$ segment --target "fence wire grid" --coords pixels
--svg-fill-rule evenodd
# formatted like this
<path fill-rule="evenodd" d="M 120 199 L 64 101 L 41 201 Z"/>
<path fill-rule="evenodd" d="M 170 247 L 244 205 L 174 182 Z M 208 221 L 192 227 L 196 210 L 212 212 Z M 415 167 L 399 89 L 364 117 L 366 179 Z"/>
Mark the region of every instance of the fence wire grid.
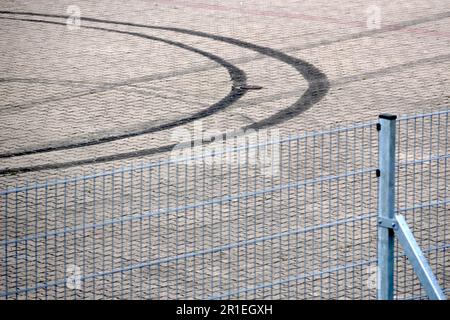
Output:
<path fill-rule="evenodd" d="M 220 152 L 203 152 L 194 157 L 182 157 L 119 170 L 57 181 L 29 184 L 0 192 L 1 219 L 0 296 L 4 299 L 376 299 L 377 242 L 378 142 L 377 121 L 342 128 L 273 140 L 269 138 Z M 397 121 L 396 211 L 405 217 L 442 287 L 447 293 L 450 262 L 447 252 L 450 242 L 447 226 L 450 222 L 448 182 L 449 172 L 449 110 L 401 118 Z M 395 295 L 397 299 L 421 299 L 427 297 L 401 249 L 397 245 L 395 265 Z"/>

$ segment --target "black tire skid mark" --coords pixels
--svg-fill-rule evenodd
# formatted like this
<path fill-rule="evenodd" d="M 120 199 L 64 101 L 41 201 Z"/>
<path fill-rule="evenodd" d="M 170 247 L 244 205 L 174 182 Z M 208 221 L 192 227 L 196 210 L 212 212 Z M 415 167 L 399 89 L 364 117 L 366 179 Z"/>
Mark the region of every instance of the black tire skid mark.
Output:
<path fill-rule="evenodd" d="M 430 16 L 401 22 L 384 26 L 380 29 L 367 30 L 347 35 L 334 39 L 328 39 L 306 45 L 284 48 L 283 51 L 288 52 L 294 52 L 302 50 L 313 49 L 321 46 L 325 46 L 341 42 L 357 39 L 375 36 L 376 35 L 391 32 L 399 31 L 409 27 L 431 22 L 434 22 L 450 18 L 450 11 L 439 13 Z M 236 62 L 246 62 L 264 59 L 264 57 L 256 56 L 257 57 L 236 59 Z M 207 68 L 203 68 L 200 70 L 209 70 L 216 69 L 218 66 L 212 66 Z M 9 11 L 0 11 L 0 13 L 12 13 Z M 41 15 L 39 14 L 35 14 L 24 12 L 23 14 Z M 54 17 L 64 17 L 59 15 L 51 15 Z M 190 71 L 186 72 L 190 74 Z"/>
<path fill-rule="evenodd" d="M 294 109 L 302 109 L 301 106 L 307 107 L 317 102 L 328 92 L 329 84 L 326 75 L 313 65 L 300 59 L 292 57 L 277 50 L 228 37 L 220 36 L 198 31 L 172 27 L 168 27 L 154 26 L 135 23 L 85 17 L 81 20 L 102 23 L 154 29 L 159 30 L 171 31 L 206 38 L 227 43 L 248 49 L 279 60 L 293 66 L 307 80 L 310 85 L 309 90 L 295 103 L 288 110 L 284 110 L 271 117 L 270 121 L 263 120 L 262 126 L 258 126 L 258 130 L 271 125 L 278 124 L 285 121 L 284 115 L 294 113 L 306 111 Z M 46 14 L 23 12 L 0 11 L 0 13 L 50 17 L 53 18 L 67 18 L 69 16 L 53 14 Z"/>
<path fill-rule="evenodd" d="M 439 64 L 450 60 L 450 53 L 436 56 L 424 58 L 406 62 L 401 64 L 392 65 L 371 71 L 343 77 L 331 80 L 330 81 L 330 87 L 341 86 L 356 82 L 374 79 L 380 76 L 384 76 L 403 72 L 410 69 L 418 66 Z M 294 98 L 297 94 L 297 90 L 291 90 L 283 93 L 274 94 L 260 98 L 258 97 L 246 100 L 246 106 L 249 107 L 262 103 L 280 100 L 284 98 Z"/>
<path fill-rule="evenodd" d="M 97 131 L 95 135 L 78 135 L 75 137 L 50 141 L 45 144 L 48 146 L 56 147 L 62 145 L 73 144 L 77 141 L 86 141 L 87 139 L 94 140 L 104 136 L 111 136 L 117 133 L 117 128 L 107 130 Z M 148 96 L 155 97 L 161 97 L 166 99 L 188 103 L 195 103 L 176 97 L 171 97 L 160 94 L 139 89 L 139 88 L 133 85 L 128 85 L 129 89 L 119 88 L 126 85 L 120 85 L 110 89 L 118 90 L 127 93 L 137 93 Z M 170 119 L 168 118 L 164 120 L 151 120 L 137 125 L 121 126 L 123 132 L 134 132 L 140 130 L 145 130 L 156 123 L 165 124 L 176 121 L 174 116 Z M 41 103 L 48 102 L 52 102 L 69 99 L 81 96 L 88 95 L 86 94 L 83 93 L 64 97 L 59 97 L 56 99 L 49 99 L 45 101 L 40 101 Z M 103 88 L 92 93 L 95 93 L 93 94 L 110 90 Z M 42 83 L 38 80 L 34 80 L 26 82 L 30 83 Z M 14 152 L 15 153 L 24 151 L 30 148 L 24 148 Z M 34 150 L 41 148 L 43 146 L 34 146 Z M 0 109 L 0 112 L 5 112 L 5 109 Z M 16 109 L 23 109 L 19 105 Z M 12 80 L 8 82 L 15 82 Z M 37 152 L 33 152 L 34 155 Z"/>
<path fill-rule="evenodd" d="M 161 42 L 171 45 L 197 53 L 206 57 L 216 62 L 226 68 L 230 75 L 232 82 L 232 88 L 228 95 L 216 103 L 207 108 L 187 117 L 183 118 L 167 123 L 133 132 L 127 132 L 112 136 L 103 137 L 80 143 L 65 144 L 60 146 L 49 146 L 42 148 L 30 149 L 17 152 L 0 154 L 0 158 L 8 158 L 33 154 L 48 152 L 65 150 L 101 144 L 128 138 L 156 132 L 173 128 L 208 116 L 226 108 L 242 97 L 247 91 L 239 88 L 246 84 L 246 76 L 244 72 L 238 68 L 217 56 L 181 43 L 143 34 L 132 32 L 116 30 L 99 27 L 85 26 L 84 28 L 130 35 Z M 39 23 L 46 23 L 66 26 L 65 23 L 41 20 L 19 19 L 14 18 L 13 20 L 38 22 Z M 85 93 L 74 96 L 76 97 L 86 95 L 91 93 Z"/>
<path fill-rule="evenodd" d="M 292 66 L 303 76 L 308 83 L 309 87 L 297 101 L 292 105 L 265 119 L 242 128 L 235 132 L 240 132 L 250 129 L 261 129 L 282 123 L 302 113 L 321 100 L 327 94 L 330 85 L 326 75 L 313 65 L 300 59 L 292 57 L 277 50 L 253 44 L 232 38 L 179 28 L 154 26 L 133 23 L 113 21 L 91 18 L 82 18 L 86 21 L 146 28 L 170 31 L 192 35 L 211 39 L 227 43 L 248 49 L 273 58 Z M 55 163 L 10 169 L 0 170 L 0 174 L 36 171 L 41 170 L 65 168 L 87 164 L 106 162 L 136 157 L 146 156 L 169 151 L 179 144 L 172 144 L 164 146 L 136 151 L 75 161 L 62 163 Z M 7 11 L 0 11 L 0 14 L 13 14 L 39 16 L 57 18 L 67 18 L 67 16 L 61 15 L 50 15 L 34 13 L 19 13 Z M 191 141 L 180 145 L 188 147 L 192 145 L 195 141 Z M 215 137 L 211 137 L 206 142 L 215 140 Z"/>
<path fill-rule="evenodd" d="M 294 52 L 302 50 L 313 49 L 321 46 L 325 46 L 341 42 L 373 36 L 389 32 L 399 31 L 409 27 L 431 22 L 443 20 L 450 17 L 450 11 L 434 14 L 430 16 L 406 21 L 402 21 L 398 23 L 384 26 L 380 29 L 367 30 L 347 35 L 334 39 L 328 39 L 300 46 L 288 47 L 283 49 L 284 52 Z M 257 56 L 250 58 L 243 58 L 232 60 L 239 63 L 242 63 L 263 59 L 266 57 Z M 199 69 L 202 71 L 217 69 L 217 65 Z M 40 14 L 36 13 L 24 12 L 20 14 L 35 15 L 39 16 Z M 0 11 L 0 14 L 13 13 L 10 11 Z M 191 73 L 192 71 L 178 73 L 182 75 Z M 54 17 L 64 17 L 60 15 L 51 15 Z M 198 70 L 193 71 L 198 73 Z"/>

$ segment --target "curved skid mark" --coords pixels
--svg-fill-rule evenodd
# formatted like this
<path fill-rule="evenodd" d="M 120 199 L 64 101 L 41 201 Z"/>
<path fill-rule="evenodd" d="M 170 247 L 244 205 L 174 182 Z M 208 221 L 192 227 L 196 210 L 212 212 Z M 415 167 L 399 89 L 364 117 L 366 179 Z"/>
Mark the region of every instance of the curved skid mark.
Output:
<path fill-rule="evenodd" d="M 202 37 L 234 45 L 257 52 L 266 56 L 271 57 L 292 66 L 303 76 L 308 83 L 309 87 L 295 103 L 288 107 L 267 118 L 235 131 L 240 132 L 247 129 L 261 129 L 282 123 L 302 113 L 321 100 L 328 92 L 330 85 L 326 75 L 313 65 L 300 59 L 288 55 L 276 50 L 232 38 L 209 34 L 202 32 L 179 28 L 154 26 L 132 23 L 106 20 L 86 17 L 82 19 L 86 21 L 145 28 L 170 31 Z M 175 144 L 141 150 L 134 152 L 122 153 L 113 155 L 62 163 L 52 163 L 41 165 L 0 170 L 0 174 L 35 171 L 51 169 L 65 168 L 93 163 L 98 163 L 156 154 L 172 150 Z M 0 11 L 0 14 L 26 15 L 57 18 L 68 18 L 64 15 L 61 15 L 3 11 Z M 117 31 L 121 33 L 137 35 L 141 33 L 132 32 Z M 40 20 L 22 19 L 26 21 L 30 21 L 49 22 L 44 20 Z M 204 142 L 214 141 L 214 136 Z M 89 27 L 101 30 L 106 28 Z M 194 141 L 183 145 L 190 146 Z M 144 35 L 145 37 L 154 38 L 149 36 Z"/>
<path fill-rule="evenodd" d="M 59 145 L 59 146 L 52 145 L 42 148 L 29 149 L 17 152 L 0 154 L 0 158 L 9 158 L 18 156 L 77 148 L 101 144 L 164 130 L 178 126 L 206 117 L 223 109 L 231 105 L 244 95 L 246 91 L 238 88 L 246 83 L 246 76 L 243 71 L 217 56 L 181 43 L 139 33 L 115 30 L 99 27 L 84 26 L 84 28 L 104 31 L 130 35 L 161 42 L 194 52 L 204 56 L 216 62 L 226 68 L 229 73 L 233 83 L 232 88 L 228 95 L 216 103 L 207 108 L 187 117 L 175 120 L 175 121 L 153 127 L 150 127 L 143 130 L 121 133 L 117 135 L 103 137 L 83 142 Z M 40 20 L 22 19 L 14 19 L 13 20 L 38 22 L 39 23 L 46 23 L 66 26 L 66 24 L 58 22 Z M 89 93 L 85 93 L 78 96 L 86 95 Z"/>

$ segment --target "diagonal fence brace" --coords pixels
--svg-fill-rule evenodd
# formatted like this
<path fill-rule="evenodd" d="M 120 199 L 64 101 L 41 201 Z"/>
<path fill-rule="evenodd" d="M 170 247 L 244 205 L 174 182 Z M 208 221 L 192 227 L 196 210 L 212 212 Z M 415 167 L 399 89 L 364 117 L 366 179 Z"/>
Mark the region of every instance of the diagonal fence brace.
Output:
<path fill-rule="evenodd" d="M 394 225 L 393 227 L 395 234 L 403 248 L 405 253 L 413 267 L 414 270 L 425 290 L 428 296 L 432 300 L 447 300 L 447 298 L 440 286 L 439 283 L 421 250 L 405 219 L 402 215 L 396 215 Z"/>

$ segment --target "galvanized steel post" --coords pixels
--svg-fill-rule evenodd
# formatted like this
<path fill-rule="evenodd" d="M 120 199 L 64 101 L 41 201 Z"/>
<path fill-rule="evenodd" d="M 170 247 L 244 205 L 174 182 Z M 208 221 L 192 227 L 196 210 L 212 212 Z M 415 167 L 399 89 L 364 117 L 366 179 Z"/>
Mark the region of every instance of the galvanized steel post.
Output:
<path fill-rule="evenodd" d="M 396 122 L 397 116 L 393 115 L 383 114 L 379 116 L 378 132 L 379 130 L 379 179 L 378 202 L 378 262 L 377 285 L 377 298 L 380 300 L 392 300 L 394 289 L 394 230 L 391 228 L 387 228 L 381 225 L 385 221 L 391 221 L 394 219 L 395 191 L 395 154 L 396 132 Z"/>

